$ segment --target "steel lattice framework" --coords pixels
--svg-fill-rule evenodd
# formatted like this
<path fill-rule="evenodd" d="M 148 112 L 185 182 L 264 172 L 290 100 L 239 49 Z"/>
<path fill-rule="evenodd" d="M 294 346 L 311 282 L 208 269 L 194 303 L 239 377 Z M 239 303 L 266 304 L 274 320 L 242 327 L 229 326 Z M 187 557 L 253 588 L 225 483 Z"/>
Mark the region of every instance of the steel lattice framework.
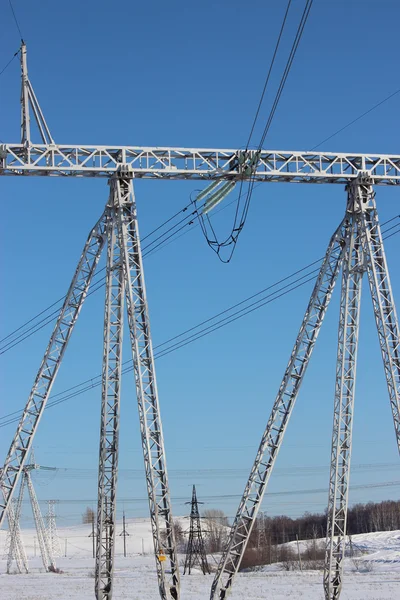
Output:
<path fill-rule="evenodd" d="M 189 535 L 183 574 L 186 575 L 186 570 L 190 576 L 191 572 L 191 569 L 197 566 L 201 569 L 203 574 L 210 573 L 210 569 L 208 563 L 205 549 L 199 509 L 198 505 L 203 503 L 199 502 L 198 503 L 195 485 L 193 485 L 191 503 Z"/>
<path fill-rule="evenodd" d="M 33 485 L 29 469 L 24 469 L 24 477 L 30 498 L 37 534 L 43 564 L 46 571 L 55 571 L 56 567 L 54 558 L 52 554 L 52 549 L 50 541 L 48 537 L 39 505 Z"/>
<path fill-rule="evenodd" d="M 46 517 L 46 531 L 50 546 L 52 555 L 54 558 L 61 557 L 61 552 L 60 543 L 57 530 L 56 522 L 56 518 L 55 507 L 58 501 L 54 500 L 48 500 L 48 511 Z"/>
<path fill-rule="evenodd" d="M 31 472 L 38 469 L 53 470 L 57 470 L 51 467 L 42 467 L 34 462 L 32 451 L 31 456 L 31 464 L 23 466 L 23 469 L 19 492 L 15 510 L 13 506 L 14 499 L 9 504 L 7 510 L 9 525 L 7 548 L 7 573 L 11 573 L 11 569 L 14 558 L 19 572 L 29 572 L 27 559 L 25 549 L 20 530 L 20 521 L 25 487 L 28 489 L 42 560 L 45 571 L 55 571 L 54 550 L 53 540 L 48 529 L 46 530 L 40 508 L 33 485 L 31 476 Z M 49 509 L 50 505 L 54 508 L 48 511 L 53 515 L 55 531 L 54 502 L 50 500 Z"/>
<path fill-rule="evenodd" d="M 7 574 L 11 573 L 11 570 L 13 559 L 15 559 L 18 570 L 21 574 L 24 570 L 27 574 L 29 571 L 28 562 L 21 534 L 20 525 L 20 517 L 25 484 L 24 478 L 22 478 L 17 501 L 13 501 L 9 504 L 8 513 L 8 519 L 9 525 L 8 538 L 6 546 L 5 557 L 7 560 Z M 15 502 L 15 510 L 13 505 Z"/>
<path fill-rule="evenodd" d="M 107 246 L 106 300 L 105 305 L 97 527 L 96 573 L 96 600 L 112 600 L 118 448 L 119 412 L 124 299 L 127 311 L 154 546 L 160 594 L 163 600 L 177 600 L 180 595 L 179 571 L 176 552 L 161 419 L 156 380 L 133 182 L 135 178 L 217 181 L 243 181 L 345 184 L 348 190 L 348 202 L 345 217 L 331 239 L 269 420 L 212 586 L 211 598 L 224 599 L 230 591 L 261 503 L 340 270 L 343 264 L 341 307 L 336 384 L 324 587 L 327 600 L 338 600 L 341 591 L 351 450 L 351 433 L 354 396 L 361 274 L 367 270 L 397 438 L 400 448 L 400 361 L 399 328 L 374 198 L 373 185 L 400 185 L 400 155 L 251 150 L 166 148 L 151 147 L 63 145 L 54 143 L 28 76 L 25 43 L 21 48 L 21 143 L 0 145 L 0 176 L 104 177 L 110 181 L 110 195 L 104 211 L 89 235 L 1 472 L 0 525 L 7 511 L 13 523 L 12 498 L 29 452 L 73 329 L 86 296 L 103 248 Z M 42 141 L 38 145 L 31 141 L 30 108 L 33 113 Z"/>
<path fill-rule="evenodd" d="M 302 183 L 330 183 L 345 184 L 357 178 L 360 173 L 367 173 L 375 184 L 400 185 L 400 155 L 378 155 L 368 154 L 256 150 L 180 148 L 112 146 L 80 146 L 46 144 L 35 145 L 17 144 L 0 144 L 0 169 L 2 175 L 101 177 L 109 178 L 122 165 L 129 165 L 135 178 L 165 179 L 226 180 L 248 180 Z"/>

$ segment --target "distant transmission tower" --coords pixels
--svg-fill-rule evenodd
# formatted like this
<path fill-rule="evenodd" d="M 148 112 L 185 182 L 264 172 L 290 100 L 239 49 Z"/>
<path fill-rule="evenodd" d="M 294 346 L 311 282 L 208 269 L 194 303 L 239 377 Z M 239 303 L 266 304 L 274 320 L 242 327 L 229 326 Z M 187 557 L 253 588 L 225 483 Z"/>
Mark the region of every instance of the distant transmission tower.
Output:
<path fill-rule="evenodd" d="M 61 556 L 61 551 L 59 539 L 56 524 L 55 505 L 57 501 L 53 500 L 48 500 L 48 511 L 46 516 L 47 534 L 53 557 L 57 557 Z"/>
<path fill-rule="evenodd" d="M 11 568 L 14 560 L 15 560 L 17 569 L 19 573 L 25 572 L 28 573 L 29 571 L 27 558 L 24 547 L 19 524 L 19 518 L 17 518 L 18 500 L 12 500 L 7 511 L 9 527 L 7 534 L 6 542 L 4 552 L 4 559 L 7 560 L 7 574 L 11 573 Z M 23 487 L 21 483 L 20 494 Z"/>
<path fill-rule="evenodd" d="M 188 570 L 188 574 L 191 574 L 191 569 L 197 565 L 201 568 L 203 574 L 210 573 L 204 546 L 204 542 L 202 534 L 200 518 L 198 506 L 199 503 L 197 499 L 195 485 L 193 485 L 191 505 L 189 538 L 184 568 L 184 575 Z"/>
<path fill-rule="evenodd" d="M 6 540 L 7 564 L 7 573 L 11 573 L 13 562 L 15 560 L 18 572 L 21 573 L 24 571 L 28 574 L 28 563 L 20 529 L 20 520 L 25 487 L 28 489 L 29 497 L 32 509 L 43 565 L 46 572 L 55 570 L 54 556 L 52 550 L 51 538 L 48 534 L 48 529 L 46 530 L 40 508 L 33 485 L 31 475 L 31 471 L 40 469 L 51 470 L 56 470 L 52 467 L 42 467 L 35 463 L 34 454 L 32 449 L 30 456 L 30 464 L 23 467 L 21 480 L 18 497 L 16 502 L 12 501 L 7 508 L 7 513 L 9 525 L 9 532 Z M 51 512 L 53 512 L 54 530 L 56 535 L 54 507 Z"/>

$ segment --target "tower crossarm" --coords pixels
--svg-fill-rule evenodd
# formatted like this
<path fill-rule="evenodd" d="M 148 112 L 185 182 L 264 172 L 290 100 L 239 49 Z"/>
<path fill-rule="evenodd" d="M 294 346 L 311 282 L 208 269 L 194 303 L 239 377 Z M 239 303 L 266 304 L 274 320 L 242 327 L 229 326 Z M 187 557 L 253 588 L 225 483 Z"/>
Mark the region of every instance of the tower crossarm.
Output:
<path fill-rule="evenodd" d="M 119 146 L 84 146 L 49 144 L 1 144 L 0 149 L 0 175 L 16 175 L 98 177 L 110 177 L 121 163 L 129 165 L 135 178 L 165 179 L 246 180 L 304 183 L 349 183 L 363 173 L 369 176 L 374 184 L 389 185 L 400 185 L 400 155 L 316 152 L 312 151 L 288 151 L 221 149 Z"/>

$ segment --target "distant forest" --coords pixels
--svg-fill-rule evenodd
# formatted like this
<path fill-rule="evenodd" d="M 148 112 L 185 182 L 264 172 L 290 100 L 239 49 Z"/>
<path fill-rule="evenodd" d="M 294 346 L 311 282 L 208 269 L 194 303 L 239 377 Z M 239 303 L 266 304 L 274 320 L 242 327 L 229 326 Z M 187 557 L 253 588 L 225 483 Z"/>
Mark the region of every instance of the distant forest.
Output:
<path fill-rule="evenodd" d="M 325 550 L 324 541 L 326 530 L 327 517 L 326 513 L 306 513 L 301 517 L 295 519 L 285 516 L 268 517 L 264 513 L 257 518 L 252 531 L 250 539 L 241 563 L 241 569 L 255 568 L 259 565 L 281 562 L 284 568 L 288 570 L 295 569 L 299 566 L 297 553 L 294 547 L 285 544 L 295 540 L 297 535 L 299 540 L 308 540 L 305 551 L 300 554 L 305 569 L 322 569 L 324 565 Z M 347 536 L 378 531 L 388 531 L 400 529 L 400 501 L 384 501 L 379 503 L 357 504 L 348 509 L 347 530 Z M 353 558 L 358 551 L 356 545 L 349 544 L 349 556 Z M 355 567 L 358 571 L 359 566 L 355 562 Z"/>
<path fill-rule="evenodd" d="M 259 516 L 256 520 L 249 544 L 256 544 L 259 537 L 269 536 L 272 544 L 280 544 L 295 540 L 297 535 L 300 540 L 319 538 L 324 538 L 326 534 L 327 513 L 310 513 L 306 512 L 303 516 L 295 519 L 285 516 L 270 517 L 266 515 Z M 400 501 L 387 500 L 379 503 L 356 504 L 348 509 L 347 526 L 347 534 L 352 535 L 371 532 L 396 530 L 400 528 Z"/>
<path fill-rule="evenodd" d="M 242 565 L 257 564 L 247 559 L 256 552 L 260 564 L 282 560 L 282 548 L 277 555 L 276 547 L 295 540 L 297 535 L 299 540 L 310 540 L 313 558 L 316 559 L 318 554 L 324 555 L 322 548 L 326 534 L 327 517 L 326 513 L 312 513 L 306 512 L 303 516 L 294 519 L 284 515 L 271 517 L 264 513 L 259 514 L 254 524 Z M 356 504 L 348 509 L 347 530 L 347 535 L 352 535 L 380 531 L 388 531 L 400 529 L 400 501 L 387 500 L 379 503 Z M 229 530 L 228 520 L 223 511 L 216 509 L 207 509 L 202 514 L 202 526 L 206 552 L 210 554 L 220 552 L 224 550 Z M 177 521 L 174 525 L 176 538 L 181 552 L 186 552 L 188 528 L 185 532 Z"/>

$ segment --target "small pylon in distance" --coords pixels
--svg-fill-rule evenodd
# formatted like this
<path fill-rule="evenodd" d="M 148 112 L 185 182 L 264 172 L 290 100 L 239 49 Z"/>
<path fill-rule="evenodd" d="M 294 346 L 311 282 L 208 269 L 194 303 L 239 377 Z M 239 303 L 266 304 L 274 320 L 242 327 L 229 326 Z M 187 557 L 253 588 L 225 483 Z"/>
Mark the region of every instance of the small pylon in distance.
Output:
<path fill-rule="evenodd" d="M 46 517 L 47 525 L 47 532 L 49 543 L 51 547 L 53 557 L 61 557 L 61 552 L 60 543 L 58 535 L 56 523 L 56 519 L 55 506 L 57 502 L 56 500 L 48 500 L 48 512 Z"/>
<path fill-rule="evenodd" d="M 185 573 L 191 574 L 191 569 L 197 565 L 201 568 L 203 574 L 209 574 L 210 570 L 206 556 L 199 512 L 195 485 L 193 485 L 191 505 L 189 537 L 183 575 Z"/>

